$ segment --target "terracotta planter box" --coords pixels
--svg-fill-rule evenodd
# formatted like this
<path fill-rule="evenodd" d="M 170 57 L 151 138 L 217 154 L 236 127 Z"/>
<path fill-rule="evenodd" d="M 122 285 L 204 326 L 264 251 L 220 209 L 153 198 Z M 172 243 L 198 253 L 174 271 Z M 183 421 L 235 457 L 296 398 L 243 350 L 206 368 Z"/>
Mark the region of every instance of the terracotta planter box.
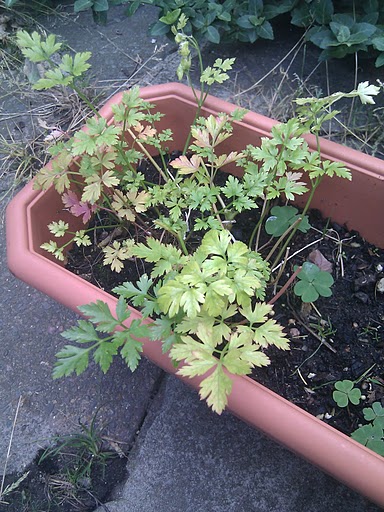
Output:
<path fill-rule="evenodd" d="M 247 377 L 233 376 L 233 390 L 229 400 L 229 410 L 237 416 L 380 505 L 384 507 L 384 458 L 373 452 Z M 61 199 L 53 188 L 44 192 L 34 191 L 29 183 L 10 203 L 7 210 L 7 244 L 9 269 L 19 278 L 77 312 L 77 306 L 99 299 L 105 301 L 114 310 L 116 299 L 62 267 L 58 261 L 50 259 L 46 252 L 40 249 L 40 245 L 51 238 L 46 223 L 62 218 L 70 222 L 74 230 L 79 228 L 81 221 L 63 212 Z M 337 179 L 323 182 L 314 199 L 313 207 L 320 209 L 324 215 L 357 231 L 369 241 L 384 248 L 384 162 L 331 142 L 323 141 L 321 146 L 324 157 L 331 160 L 341 160 L 352 170 L 353 178 L 351 182 Z M 188 87 L 172 83 L 142 89 L 142 97 L 156 104 L 159 110 L 166 114 L 165 119 L 166 128 L 171 128 L 175 136 L 171 150 L 183 147 L 186 134 L 195 114 L 195 101 Z M 248 113 L 242 122 L 236 124 L 233 136 L 223 143 L 222 151 L 240 150 L 250 143 L 257 144 L 261 136 L 267 136 L 275 121 L 254 113 Z M 160 342 L 144 341 L 144 356 L 168 372 L 175 374 L 175 370 L 167 356 L 162 354 Z M 204 108 L 205 113 L 230 112 L 236 107 L 228 103 L 210 96 Z M 122 98 L 118 93 L 103 108 L 100 113 L 108 119 L 112 117 L 111 106 Z M 199 379 L 184 379 L 187 384 L 198 387 Z M 139 317 L 140 313 L 134 310 L 131 319 Z M 308 140 L 313 147 L 314 140 L 309 137 Z"/>

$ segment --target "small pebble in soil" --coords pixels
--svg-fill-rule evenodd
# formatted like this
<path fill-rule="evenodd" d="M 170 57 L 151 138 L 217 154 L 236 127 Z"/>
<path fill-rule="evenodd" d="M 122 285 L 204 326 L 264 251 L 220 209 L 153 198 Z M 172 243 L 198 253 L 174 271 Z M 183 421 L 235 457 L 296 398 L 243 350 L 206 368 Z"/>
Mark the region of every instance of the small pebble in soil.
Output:
<path fill-rule="evenodd" d="M 381 272 L 384 270 L 384 266 L 380 263 L 378 265 L 377 263 L 376 270 L 376 271 L 380 273 Z"/>
<path fill-rule="evenodd" d="M 366 293 L 362 292 L 358 292 L 354 294 L 354 297 L 364 304 L 367 304 L 369 301 L 369 297 Z"/>
<path fill-rule="evenodd" d="M 376 286 L 376 290 L 381 293 L 384 293 L 384 277 L 382 278 L 377 282 Z"/>
<path fill-rule="evenodd" d="M 354 280 L 354 289 L 356 292 L 363 288 L 367 288 L 368 287 L 376 282 L 376 277 L 372 274 L 369 274 L 361 276 Z"/>

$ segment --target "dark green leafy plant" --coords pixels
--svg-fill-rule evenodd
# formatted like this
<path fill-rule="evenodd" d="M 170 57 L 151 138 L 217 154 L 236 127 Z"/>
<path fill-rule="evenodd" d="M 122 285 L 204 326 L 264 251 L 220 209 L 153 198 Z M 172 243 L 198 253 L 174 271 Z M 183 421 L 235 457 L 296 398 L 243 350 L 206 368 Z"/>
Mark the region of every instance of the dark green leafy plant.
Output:
<path fill-rule="evenodd" d="M 155 36 L 164 34 L 171 35 L 171 27 L 182 13 L 190 19 L 186 29 L 199 39 L 204 38 L 213 43 L 217 44 L 224 40 L 252 43 L 259 39 L 275 39 L 272 20 L 286 13 L 291 13 L 291 24 L 308 29 L 306 39 L 322 49 L 320 59 L 339 58 L 359 52 L 375 55 L 377 67 L 384 65 L 384 6 L 382 0 L 371 0 L 367 2 L 340 2 L 336 0 L 245 0 L 241 1 L 227 0 L 223 1 L 217 0 L 193 0 L 189 2 L 182 0 L 130 0 L 127 14 L 132 15 L 141 4 L 155 5 L 160 8 L 159 20 L 150 27 L 150 33 Z"/>
<path fill-rule="evenodd" d="M 150 33 L 155 36 L 162 35 L 171 35 L 171 27 L 182 13 L 189 19 L 185 29 L 198 39 L 204 38 L 213 43 L 219 44 L 222 40 L 249 42 L 254 42 L 259 39 L 274 39 L 274 33 L 270 20 L 281 14 L 288 12 L 293 8 L 296 0 L 283 0 L 279 2 L 274 1 L 248 0 L 237 1 L 233 0 L 212 0 L 208 1 L 202 0 L 194 0 L 187 2 L 183 0 L 137 0 L 131 3 L 127 14 L 131 15 L 136 11 L 140 4 L 147 4 L 154 5 L 160 8 L 159 20 L 150 27 Z"/>
<path fill-rule="evenodd" d="M 360 389 L 354 387 L 355 383 L 349 380 L 344 380 L 342 381 L 337 381 L 335 384 L 335 390 L 333 393 L 333 398 L 339 407 L 347 407 L 349 403 L 356 405 L 360 404 L 361 397 L 361 393 Z"/>
<path fill-rule="evenodd" d="M 90 9 L 92 10 L 93 18 L 96 23 L 106 24 L 107 20 L 107 13 L 110 7 L 127 3 L 128 0 L 75 0 L 74 5 L 74 12 L 78 12 Z"/>
<path fill-rule="evenodd" d="M 370 53 L 376 57 L 376 67 L 384 65 L 384 33 L 382 27 L 384 19 L 384 6 L 382 0 L 374 0 L 367 2 L 338 2 L 330 0 L 315 1 L 300 1 L 292 12 L 292 23 L 296 25 L 309 28 L 306 38 L 323 50 L 320 56 L 323 60 L 331 58 L 342 58 L 347 55 L 362 52 L 367 55 Z"/>
<path fill-rule="evenodd" d="M 333 57 L 342 58 L 348 54 L 352 54 L 360 50 L 367 50 L 368 42 L 372 40 L 372 36 L 376 33 L 376 26 L 370 23 L 362 22 L 356 22 L 352 15 L 346 14 L 332 15 L 329 27 L 315 27 L 310 30 L 307 36 L 309 40 L 324 50 L 321 55 L 321 59 L 325 60 Z"/>
<path fill-rule="evenodd" d="M 307 303 L 316 301 L 320 296 L 325 297 L 330 297 L 332 293 L 331 287 L 334 282 L 332 275 L 328 272 L 322 270 L 315 264 L 308 262 L 304 262 L 301 270 L 297 276 L 299 280 L 294 287 L 294 293 L 300 297 L 303 302 Z"/>

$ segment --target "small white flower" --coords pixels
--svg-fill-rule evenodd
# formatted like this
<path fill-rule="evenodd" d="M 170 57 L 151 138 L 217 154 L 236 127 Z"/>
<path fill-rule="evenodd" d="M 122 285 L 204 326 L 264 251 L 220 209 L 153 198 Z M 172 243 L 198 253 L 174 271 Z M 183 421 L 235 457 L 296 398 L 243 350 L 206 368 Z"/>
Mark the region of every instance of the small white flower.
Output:
<path fill-rule="evenodd" d="M 375 102 L 372 97 L 372 96 L 376 96 L 380 91 L 380 87 L 374 85 L 370 85 L 368 81 L 363 82 L 359 83 L 357 90 L 358 95 L 360 99 L 363 104 L 375 104 Z"/>

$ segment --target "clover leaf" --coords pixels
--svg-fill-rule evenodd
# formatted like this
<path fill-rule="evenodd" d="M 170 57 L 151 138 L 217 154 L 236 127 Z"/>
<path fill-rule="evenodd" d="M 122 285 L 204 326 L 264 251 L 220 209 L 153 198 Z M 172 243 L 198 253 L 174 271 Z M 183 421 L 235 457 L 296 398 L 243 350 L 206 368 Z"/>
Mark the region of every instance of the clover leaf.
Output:
<path fill-rule="evenodd" d="M 360 389 L 354 387 L 354 382 L 347 380 L 335 382 L 335 390 L 333 393 L 333 398 L 339 407 L 347 407 L 350 402 L 355 405 L 359 405 L 361 397 L 361 393 Z"/>
<path fill-rule="evenodd" d="M 371 408 L 364 408 L 363 411 L 364 417 L 367 421 L 371 421 L 376 426 L 378 426 L 384 429 L 384 408 L 381 404 L 380 402 L 377 402 L 373 403 Z"/>
<path fill-rule="evenodd" d="M 266 220 L 265 227 L 266 232 L 270 235 L 277 237 L 281 236 L 286 230 L 300 218 L 298 211 L 295 207 L 291 206 L 274 206 L 271 210 L 271 216 Z M 301 232 L 306 233 L 310 229 L 310 225 L 306 214 L 302 219 L 298 227 Z"/>
<path fill-rule="evenodd" d="M 301 298 L 301 300 L 305 303 L 313 302 L 317 300 L 319 296 L 328 297 L 332 295 L 331 287 L 334 282 L 332 275 L 328 272 L 322 270 L 316 265 L 306 261 L 303 265 L 301 270 L 297 276 L 299 280 L 294 287 L 294 293 Z"/>
<path fill-rule="evenodd" d="M 369 424 L 363 426 L 359 428 L 350 435 L 355 440 L 374 451 L 380 455 L 384 456 L 384 430 L 379 426 Z"/>

